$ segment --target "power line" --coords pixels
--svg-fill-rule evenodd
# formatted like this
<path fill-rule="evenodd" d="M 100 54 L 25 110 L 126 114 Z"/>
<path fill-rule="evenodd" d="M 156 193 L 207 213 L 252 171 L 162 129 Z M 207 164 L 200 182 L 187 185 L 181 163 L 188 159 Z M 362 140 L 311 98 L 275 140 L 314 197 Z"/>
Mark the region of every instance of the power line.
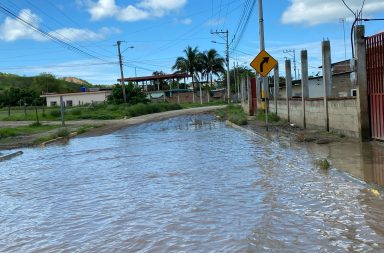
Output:
<path fill-rule="evenodd" d="M 5 6 L 1 4 L 0 5 L 0 12 L 4 13 L 4 14 L 13 18 L 19 22 L 29 27 L 33 30 L 41 34 L 45 37 L 55 42 L 61 46 L 78 54 L 81 54 L 88 57 L 97 59 L 101 61 L 105 61 L 105 60 L 88 52 L 65 41 L 52 34 L 45 31 L 33 24 L 24 19 Z"/>

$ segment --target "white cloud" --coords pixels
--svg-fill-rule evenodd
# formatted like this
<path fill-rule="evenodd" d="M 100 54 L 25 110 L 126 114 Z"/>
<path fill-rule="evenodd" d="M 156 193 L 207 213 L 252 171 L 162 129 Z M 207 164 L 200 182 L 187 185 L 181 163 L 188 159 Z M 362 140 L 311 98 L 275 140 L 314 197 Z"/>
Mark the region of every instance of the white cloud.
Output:
<path fill-rule="evenodd" d="M 4 23 L 0 25 L 0 40 L 7 41 L 13 41 L 21 39 L 25 39 L 44 40 L 44 37 L 38 32 L 32 28 L 18 21 L 18 20 L 7 17 L 4 22 Z M 19 13 L 19 17 L 27 22 L 31 24 L 35 27 L 38 27 L 41 20 L 38 16 L 34 14 L 28 9 L 24 9 Z"/>
<path fill-rule="evenodd" d="M 99 20 L 104 18 L 113 17 L 121 21 L 127 21 L 131 22 L 156 17 L 161 17 L 165 15 L 170 12 L 175 11 L 183 7 L 187 2 L 187 0 L 140 0 L 136 5 L 120 6 L 116 5 L 116 0 L 99 0 L 96 2 L 85 0 L 80 3 L 88 8 L 88 11 L 91 15 L 91 20 Z"/>
<path fill-rule="evenodd" d="M 0 40 L 7 41 L 14 41 L 24 39 L 30 39 L 38 41 L 45 41 L 49 39 L 31 27 L 23 23 L 18 20 L 7 17 L 4 22 L 0 26 Z M 97 40 L 104 39 L 107 35 L 117 33 L 121 31 L 115 28 L 110 28 L 104 27 L 96 32 L 88 29 L 68 28 L 63 28 L 47 32 L 51 35 L 67 41 L 82 41 Z M 38 16 L 28 9 L 24 9 L 19 13 L 18 17 L 26 22 L 31 24 L 34 28 L 39 28 L 41 20 Z"/>
<path fill-rule="evenodd" d="M 59 29 L 49 33 L 51 34 L 51 35 L 59 37 L 61 39 L 68 41 L 94 41 L 103 39 L 109 34 L 117 33 L 121 32 L 117 29 L 113 29 L 104 27 L 105 28 L 102 28 L 97 32 L 92 31 L 88 29 L 66 28 Z"/>
<path fill-rule="evenodd" d="M 117 19 L 123 21 L 131 21 L 129 22 L 135 21 L 142 20 L 147 18 L 151 16 L 150 15 L 148 12 L 146 12 L 131 5 L 127 7 L 122 9 L 118 12 Z"/>
<path fill-rule="evenodd" d="M 188 1 L 184 0 L 143 0 L 137 5 L 145 9 L 147 9 L 151 11 L 155 16 L 159 16 L 160 17 L 167 13 L 168 12 L 182 8 L 186 3 Z"/>
<path fill-rule="evenodd" d="M 216 26 L 224 24 L 225 20 L 224 18 L 219 18 L 221 19 L 211 19 L 206 22 L 206 25 L 209 26 Z"/>
<path fill-rule="evenodd" d="M 188 25 L 192 24 L 192 19 L 188 18 L 184 18 L 186 19 L 174 19 L 175 23 L 183 24 L 184 25 Z"/>
<path fill-rule="evenodd" d="M 291 0 L 291 4 L 284 12 L 282 16 L 282 23 L 287 24 L 293 24 L 316 25 L 326 23 L 338 22 L 339 18 L 344 17 L 353 17 L 352 13 L 346 8 L 342 1 L 330 0 L 324 0 L 320 1 L 316 0 Z M 363 11 L 363 17 L 377 12 L 384 11 L 384 0 L 370 0 L 365 3 Z M 355 11 L 361 9 L 362 0 L 348 0 L 346 2 L 351 9 Z"/>

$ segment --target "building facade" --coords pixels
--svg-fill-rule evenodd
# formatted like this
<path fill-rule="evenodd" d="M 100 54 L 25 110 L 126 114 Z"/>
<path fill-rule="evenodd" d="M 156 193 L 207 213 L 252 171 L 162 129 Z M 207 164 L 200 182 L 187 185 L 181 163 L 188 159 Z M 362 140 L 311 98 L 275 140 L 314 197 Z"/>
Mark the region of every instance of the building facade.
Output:
<path fill-rule="evenodd" d="M 97 103 L 101 103 L 107 100 L 108 96 L 112 94 L 110 90 L 109 90 L 104 91 L 84 92 L 75 93 L 53 94 L 45 94 L 40 96 L 46 98 L 47 107 L 58 106 L 60 105 L 60 97 L 62 97 L 64 105 L 68 107 L 74 106 L 78 106 L 86 104 Z"/>

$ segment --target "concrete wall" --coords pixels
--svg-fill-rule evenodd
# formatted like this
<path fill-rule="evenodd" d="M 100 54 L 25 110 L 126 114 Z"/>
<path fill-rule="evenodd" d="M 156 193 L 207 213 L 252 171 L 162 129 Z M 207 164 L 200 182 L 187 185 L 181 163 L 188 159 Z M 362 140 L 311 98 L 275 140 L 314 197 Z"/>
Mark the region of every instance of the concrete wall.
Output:
<path fill-rule="evenodd" d="M 322 99 L 309 99 L 305 101 L 306 110 L 305 114 L 306 118 L 306 124 L 308 128 L 318 128 L 325 129 L 324 108 L 324 100 Z"/>
<path fill-rule="evenodd" d="M 335 132 L 352 137 L 358 137 L 358 121 L 357 102 L 355 98 L 338 98 L 328 100 L 329 111 L 328 115 L 329 121 L 329 127 L 331 132 Z M 325 129 L 324 99 L 307 99 L 305 102 L 306 111 L 305 112 L 306 122 L 307 128 Z M 301 100 L 291 98 L 289 107 L 290 109 L 290 123 L 302 127 L 303 123 L 302 103 Z M 277 113 L 280 118 L 288 120 L 288 114 L 286 100 L 278 99 L 277 104 Z M 275 107 L 273 101 L 270 101 L 270 112 L 275 112 Z"/>
<path fill-rule="evenodd" d="M 111 94 L 111 91 L 98 91 L 96 92 L 90 92 L 72 93 L 60 94 L 44 95 L 41 97 L 46 97 L 47 106 L 49 107 L 54 105 L 55 104 L 56 106 L 60 106 L 60 96 L 64 97 L 63 98 L 63 102 L 64 102 L 66 106 L 70 106 L 70 101 L 72 101 L 72 106 L 76 106 L 84 104 L 88 104 L 96 102 L 98 103 L 106 101 L 108 96 Z"/>
<path fill-rule="evenodd" d="M 347 136 L 359 137 L 358 132 L 359 131 L 358 127 L 358 123 L 357 100 L 355 99 L 345 99 L 341 100 L 339 99 L 337 100 L 329 100 L 328 104 L 329 106 L 329 125 L 332 130 L 343 134 Z"/>

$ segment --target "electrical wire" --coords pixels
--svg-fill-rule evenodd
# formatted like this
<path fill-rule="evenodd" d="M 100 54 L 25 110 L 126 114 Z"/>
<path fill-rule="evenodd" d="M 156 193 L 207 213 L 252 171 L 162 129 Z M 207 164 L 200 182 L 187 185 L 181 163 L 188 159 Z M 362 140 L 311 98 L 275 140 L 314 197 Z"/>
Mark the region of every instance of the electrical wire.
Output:
<path fill-rule="evenodd" d="M 102 61 L 107 61 L 103 59 L 80 48 L 65 41 L 50 33 L 45 31 L 21 17 L 4 5 L 0 3 L 0 12 L 1 12 L 8 16 L 29 27 L 33 30 L 39 33 L 45 37 L 53 41 L 62 47 L 63 47 L 75 53 L 80 54 L 84 56 L 96 59 Z"/>

